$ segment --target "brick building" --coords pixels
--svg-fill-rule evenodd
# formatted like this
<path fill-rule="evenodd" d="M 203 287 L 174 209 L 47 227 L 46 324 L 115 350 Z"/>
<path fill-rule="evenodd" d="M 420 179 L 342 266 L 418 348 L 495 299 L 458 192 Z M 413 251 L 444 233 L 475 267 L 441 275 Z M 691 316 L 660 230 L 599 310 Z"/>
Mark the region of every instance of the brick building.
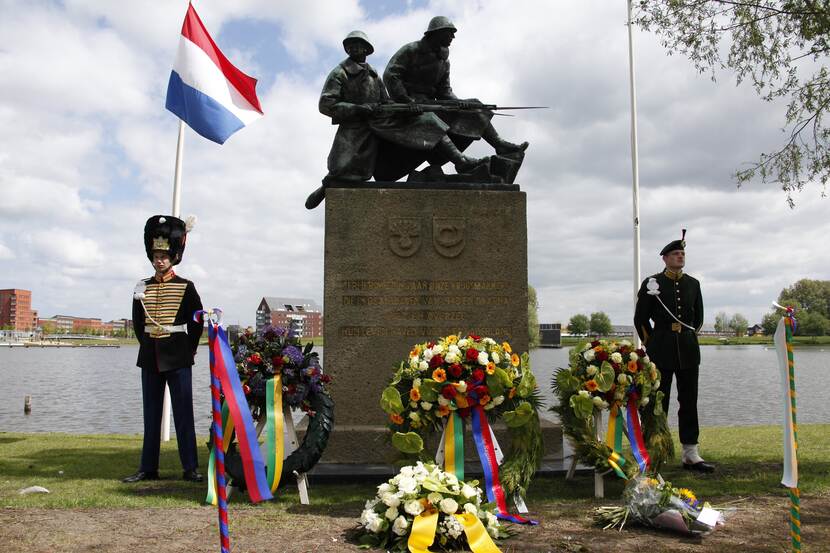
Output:
<path fill-rule="evenodd" d="M 31 309 L 31 291 L 19 289 L 4 289 L 0 291 L 0 328 L 8 328 L 12 330 L 25 331 L 32 331 L 36 329 L 38 321 L 37 311 Z"/>
<path fill-rule="evenodd" d="M 323 315 L 322 310 L 315 300 L 301 298 L 263 297 L 257 309 L 256 316 L 256 327 L 258 331 L 268 324 L 288 328 L 293 324 L 302 338 L 311 338 L 323 336 Z"/>

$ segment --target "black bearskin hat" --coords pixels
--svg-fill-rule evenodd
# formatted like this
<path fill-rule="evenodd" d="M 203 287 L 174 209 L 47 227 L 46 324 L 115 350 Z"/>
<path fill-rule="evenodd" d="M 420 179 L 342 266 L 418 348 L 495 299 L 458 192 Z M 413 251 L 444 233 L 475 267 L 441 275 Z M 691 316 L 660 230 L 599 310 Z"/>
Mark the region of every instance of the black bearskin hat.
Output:
<path fill-rule="evenodd" d="M 187 231 L 185 222 L 178 218 L 167 215 L 154 215 L 147 220 L 144 230 L 144 242 L 148 260 L 153 261 L 153 251 L 167 251 L 173 265 L 180 263 L 185 248 Z"/>

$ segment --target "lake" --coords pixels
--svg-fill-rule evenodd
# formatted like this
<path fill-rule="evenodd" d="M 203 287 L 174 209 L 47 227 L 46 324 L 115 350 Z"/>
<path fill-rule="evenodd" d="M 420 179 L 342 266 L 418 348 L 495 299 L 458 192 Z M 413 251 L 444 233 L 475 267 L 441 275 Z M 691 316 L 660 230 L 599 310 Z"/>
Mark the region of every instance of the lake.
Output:
<path fill-rule="evenodd" d="M 138 346 L 126 346 L 119 348 L 0 348 L 0 431 L 20 432 L 113 433 L 134 434 L 142 432 L 140 371 L 135 365 Z M 702 346 L 699 410 L 701 426 L 769 425 L 781 423 L 780 378 L 774 349 L 755 345 L 751 346 Z M 802 348 L 795 350 L 795 360 L 799 423 L 830 423 L 830 406 L 825 378 L 830 378 L 830 348 Z M 211 420 L 209 382 L 208 349 L 199 347 L 194 373 L 194 409 L 198 434 L 207 434 Z M 532 367 L 548 405 L 552 400 L 550 382 L 555 369 L 567 365 L 568 349 L 535 349 L 531 354 Z M 33 411 L 28 416 L 23 413 L 24 395 L 32 395 Z M 670 425 L 676 429 L 676 402 L 672 399 Z"/>

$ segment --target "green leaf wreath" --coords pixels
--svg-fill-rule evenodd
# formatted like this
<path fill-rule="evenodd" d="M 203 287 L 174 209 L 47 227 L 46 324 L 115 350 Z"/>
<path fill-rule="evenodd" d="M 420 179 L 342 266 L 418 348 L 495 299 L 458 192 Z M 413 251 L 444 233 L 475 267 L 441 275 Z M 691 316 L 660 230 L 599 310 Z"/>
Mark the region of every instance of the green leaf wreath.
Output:
<path fill-rule="evenodd" d="M 636 401 L 642 423 L 644 441 L 655 471 L 659 469 L 660 465 L 674 456 L 674 448 L 665 413 L 662 407 L 663 392 L 658 391 L 661 373 L 642 349 L 634 349 L 630 341 L 595 340 L 573 348 L 570 354 L 570 367 L 557 370 L 553 382 L 553 390 L 559 401 L 551 410 L 558 414 L 565 434 L 573 445 L 577 459 L 602 471 L 614 469 L 609 460 L 613 452 L 613 448 L 597 438 L 593 414 L 598 412 L 609 411 L 615 406 L 621 410 L 631 401 Z M 629 452 L 618 452 L 626 461 L 619 467 L 629 479 L 637 473 L 639 467 Z"/>

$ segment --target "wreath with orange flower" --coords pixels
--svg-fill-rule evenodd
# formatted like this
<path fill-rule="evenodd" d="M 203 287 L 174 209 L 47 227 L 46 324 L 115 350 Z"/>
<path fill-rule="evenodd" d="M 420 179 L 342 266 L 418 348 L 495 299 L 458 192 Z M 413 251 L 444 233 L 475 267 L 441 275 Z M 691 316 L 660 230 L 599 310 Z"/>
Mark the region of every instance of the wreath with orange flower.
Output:
<path fill-rule="evenodd" d="M 578 459 L 601 470 L 613 470 L 609 460 L 614 450 L 604 442 L 597 439 L 593 414 L 623 408 L 634 401 L 642 420 L 643 438 L 654 468 L 673 457 L 673 444 L 665 413 L 662 408 L 663 393 L 658 390 L 660 383 L 660 371 L 642 349 L 636 349 L 630 341 L 593 340 L 571 349 L 568 368 L 560 368 L 553 378 L 553 390 L 560 403 L 550 408 L 559 415 L 564 433 L 571 441 Z M 628 478 L 637 473 L 637 465 L 629 453 L 618 452 L 626 461 L 618 465 Z"/>
<path fill-rule="evenodd" d="M 543 450 L 538 410 L 541 405 L 540 394 L 526 353 L 518 355 L 507 342 L 498 342 L 488 337 L 451 335 L 436 340 L 415 345 L 405 360 L 401 362 L 391 381 L 382 394 L 381 406 L 388 415 L 393 445 L 402 453 L 423 456 L 424 440 L 433 433 L 442 431 L 449 415 L 455 411 L 465 420 L 474 406 L 482 406 L 491 423 L 501 419 L 511 432 L 511 448 L 500 469 L 501 482 L 506 491 L 524 493 L 541 460 Z"/>

